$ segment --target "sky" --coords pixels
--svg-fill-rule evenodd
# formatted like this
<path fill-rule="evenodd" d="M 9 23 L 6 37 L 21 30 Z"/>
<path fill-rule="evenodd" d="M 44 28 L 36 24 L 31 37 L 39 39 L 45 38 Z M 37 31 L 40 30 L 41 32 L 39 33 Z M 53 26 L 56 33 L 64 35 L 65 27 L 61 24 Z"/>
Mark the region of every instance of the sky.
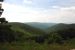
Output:
<path fill-rule="evenodd" d="M 3 4 L 2 2 L 4 10 L 2 17 L 4 17 L 10 22 L 44 22 L 51 23 L 49 22 L 53 23 L 51 22 L 56 23 L 75 23 L 75 0 L 4 0 Z"/>

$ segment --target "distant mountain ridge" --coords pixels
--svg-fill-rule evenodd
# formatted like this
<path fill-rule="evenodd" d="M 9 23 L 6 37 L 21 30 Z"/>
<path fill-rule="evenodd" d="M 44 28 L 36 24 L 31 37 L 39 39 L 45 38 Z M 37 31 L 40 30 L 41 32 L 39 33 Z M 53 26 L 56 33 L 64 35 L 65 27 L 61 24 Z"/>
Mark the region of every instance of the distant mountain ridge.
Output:
<path fill-rule="evenodd" d="M 37 28 L 45 30 L 48 28 L 53 26 L 57 24 L 55 23 L 46 23 L 34 22 L 30 22 L 28 23 L 24 23 L 31 26 Z"/>
<path fill-rule="evenodd" d="M 48 28 L 47 30 L 50 32 L 62 30 L 71 29 L 69 28 L 75 29 L 75 24 L 68 24 L 60 23 L 58 24 Z"/>
<path fill-rule="evenodd" d="M 37 35 L 35 34 L 40 35 L 38 34 L 42 34 L 46 33 L 42 30 L 28 25 L 24 23 L 12 22 L 8 24 L 12 25 L 13 30 L 20 31 L 24 33 L 29 33 L 31 35 Z"/>
<path fill-rule="evenodd" d="M 10 29 L 3 30 L 1 29 L 1 31 L 4 36 L 6 35 L 8 38 L 7 40 L 11 37 L 13 38 L 14 37 L 15 40 L 19 42 L 20 41 L 24 42 L 27 41 L 27 42 L 29 41 L 32 42 L 34 40 L 34 42 L 39 43 L 41 44 L 42 43 L 43 44 L 44 42 L 47 42 L 47 44 L 52 44 L 53 43 L 54 44 L 54 43 L 58 43 L 58 44 L 64 44 L 64 42 L 66 42 L 66 40 L 69 40 L 75 38 L 75 24 L 64 24 L 64 23 L 59 23 L 59 24 L 56 24 L 54 23 L 54 24 L 53 23 L 50 23 L 48 24 L 48 23 L 42 23 L 42 24 L 41 23 L 35 23 L 35 24 L 34 23 L 30 23 L 33 24 L 39 27 L 37 28 L 33 26 L 31 26 L 25 23 L 18 23 L 18 22 L 7 23 L 12 27 Z M 40 29 L 40 27 L 46 27 L 46 30 Z M 10 34 L 9 38 L 6 34 L 6 33 L 9 35 Z M 6 37 L 5 37 L 5 40 L 6 40 Z M 52 26 L 51 24 L 53 24 Z M 5 33 L 4 35 L 3 33 Z M 50 25 L 48 26 L 48 25 Z M 6 30 L 8 30 L 6 31 Z M 10 30 L 12 30 L 10 31 Z M 12 35 L 14 35 L 12 36 Z M 39 26 L 38 25 L 39 25 Z M 41 26 L 40 26 L 41 25 Z M 47 26 L 47 27 L 46 27 Z M 8 28 L 8 27 L 7 27 Z M 11 33 L 11 34 L 10 33 Z M 4 37 L 3 37 L 4 38 Z M 9 41 L 10 41 L 10 40 Z"/>
<path fill-rule="evenodd" d="M 8 24 L 12 25 L 13 30 L 17 30 L 22 32 L 26 32 L 30 34 L 43 34 L 48 32 L 52 32 L 62 30 L 71 29 L 69 28 L 75 29 L 75 24 L 70 24 L 58 23 L 60 24 L 52 23 L 35 23 L 37 22 L 33 23 L 35 22 L 30 23 L 32 22 L 28 23 L 23 23 L 13 22 Z M 43 27 L 44 27 L 44 28 L 43 29 Z"/>

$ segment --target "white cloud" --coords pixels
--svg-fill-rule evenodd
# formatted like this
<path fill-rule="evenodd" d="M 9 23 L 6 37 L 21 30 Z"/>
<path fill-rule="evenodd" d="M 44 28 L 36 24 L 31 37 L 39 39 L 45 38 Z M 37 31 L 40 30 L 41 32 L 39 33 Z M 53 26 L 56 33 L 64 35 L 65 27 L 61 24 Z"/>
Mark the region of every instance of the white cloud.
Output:
<path fill-rule="evenodd" d="M 23 0 L 23 3 L 30 4 L 32 4 L 32 0 Z"/>
<path fill-rule="evenodd" d="M 75 20 L 74 21 L 75 17 L 75 7 L 74 6 L 70 7 L 63 7 L 57 6 L 53 6 L 54 9 L 46 9 L 38 11 L 38 7 L 37 10 L 34 8 L 36 10 L 33 10 L 33 9 L 29 7 L 25 7 L 18 5 L 11 4 L 7 3 L 3 3 L 3 7 L 5 10 L 2 16 L 6 17 L 8 21 L 13 22 L 59 22 L 72 23 L 73 22 L 74 24 Z M 39 9 L 40 9 L 40 8 L 39 7 Z"/>
<path fill-rule="evenodd" d="M 59 6 L 52 6 L 52 8 L 56 9 L 67 10 L 75 10 L 75 6 L 67 6 L 69 7 L 65 6 L 67 7 Z"/>
<path fill-rule="evenodd" d="M 14 22 L 32 22 L 37 21 L 39 13 L 38 11 L 33 10 L 28 7 L 24 7 L 17 5 L 5 3 L 3 3 L 3 7 L 5 10 L 2 16 L 5 16 L 7 19 L 8 20 L 11 22 L 11 21 Z"/>

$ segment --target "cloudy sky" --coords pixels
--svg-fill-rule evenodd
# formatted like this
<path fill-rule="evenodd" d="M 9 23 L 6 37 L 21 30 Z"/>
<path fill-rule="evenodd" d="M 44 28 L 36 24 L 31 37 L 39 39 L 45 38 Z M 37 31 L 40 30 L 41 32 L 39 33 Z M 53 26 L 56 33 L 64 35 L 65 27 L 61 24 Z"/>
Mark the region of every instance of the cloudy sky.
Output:
<path fill-rule="evenodd" d="M 3 4 L 3 7 L 5 10 L 2 16 L 2 17 L 6 17 L 7 20 L 11 22 L 46 22 L 61 23 L 75 23 L 75 0 L 5 0 Z"/>

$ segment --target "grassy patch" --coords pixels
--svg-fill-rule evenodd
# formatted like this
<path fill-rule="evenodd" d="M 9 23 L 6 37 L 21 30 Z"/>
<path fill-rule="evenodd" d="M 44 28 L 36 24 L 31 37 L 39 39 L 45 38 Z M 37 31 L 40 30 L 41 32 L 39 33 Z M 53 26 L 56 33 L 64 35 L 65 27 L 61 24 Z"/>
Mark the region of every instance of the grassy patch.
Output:
<path fill-rule="evenodd" d="M 12 44 L 7 43 L 3 44 L 1 42 L 0 46 L 0 50 L 69 50 L 73 48 L 75 48 L 74 46 L 70 45 L 65 45 L 67 44 L 62 45 L 54 44 L 40 44 L 33 42 L 32 43 L 28 42 L 23 42 L 25 43 L 10 43 Z"/>

